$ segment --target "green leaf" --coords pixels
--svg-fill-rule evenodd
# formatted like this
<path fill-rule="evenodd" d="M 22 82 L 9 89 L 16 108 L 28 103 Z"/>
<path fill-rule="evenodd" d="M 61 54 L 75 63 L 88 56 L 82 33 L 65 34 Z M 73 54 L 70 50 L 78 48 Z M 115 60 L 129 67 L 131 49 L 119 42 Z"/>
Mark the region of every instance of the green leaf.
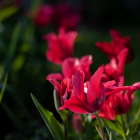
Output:
<path fill-rule="evenodd" d="M 31 96 L 35 104 L 43 119 L 50 131 L 55 140 L 64 140 L 64 130 L 60 123 L 56 120 L 52 113 L 47 110 L 44 108 L 42 106 L 35 97 L 31 94 Z"/>
<path fill-rule="evenodd" d="M 60 110 L 59 112 L 58 108 L 60 107 L 60 101 L 59 96 L 56 90 L 54 88 L 54 90 L 53 94 L 55 107 L 57 111 L 61 117 L 64 123 L 66 115 L 67 114 L 67 110 Z"/>
<path fill-rule="evenodd" d="M 117 139 L 113 132 L 111 131 L 110 130 L 109 140 L 117 140 Z"/>
<path fill-rule="evenodd" d="M 119 126 L 119 128 L 117 128 L 118 126 L 114 123 L 108 120 L 104 119 L 103 119 L 106 124 L 113 130 L 117 132 L 123 136 L 124 138 L 125 136 L 123 132 L 123 131 L 122 127 L 121 130 Z"/>
<path fill-rule="evenodd" d="M 118 115 L 116 119 L 122 126 L 123 124 L 123 123 L 120 115 Z"/>
<path fill-rule="evenodd" d="M 139 124 L 140 122 L 140 116 L 139 118 L 140 114 L 140 106 L 135 116 L 135 119 L 134 120 L 138 122 Z"/>
<path fill-rule="evenodd" d="M 1 10 L 0 11 L 0 23 L 6 18 L 7 18 L 17 12 L 19 8 L 16 6 L 10 6 L 5 8 Z"/>
<path fill-rule="evenodd" d="M 105 127 L 105 128 L 109 136 L 109 140 L 117 140 L 117 138 L 114 133 L 107 125 L 104 120 L 105 125 L 104 123 Z"/>
<path fill-rule="evenodd" d="M 0 104 L 5 90 L 8 78 L 8 74 L 6 74 L 4 81 L 4 83 L 2 89 L 0 93 Z"/>
<path fill-rule="evenodd" d="M 95 127 L 101 139 L 103 139 L 102 136 L 101 130 L 95 125 Z"/>
<path fill-rule="evenodd" d="M 6 64 L 4 69 L 4 73 L 1 75 L 5 75 L 5 74 L 10 68 L 13 61 L 16 49 L 18 40 L 20 35 L 20 32 L 22 28 L 22 24 L 21 23 L 17 23 L 19 24 L 16 24 L 13 30 L 13 32 L 11 36 L 10 46 L 9 46 L 7 58 Z"/>
<path fill-rule="evenodd" d="M 136 120 L 134 123 L 130 125 L 129 130 L 129 135 L 131 135 L 137 131 L 137 127 L 138 123 Z"/>

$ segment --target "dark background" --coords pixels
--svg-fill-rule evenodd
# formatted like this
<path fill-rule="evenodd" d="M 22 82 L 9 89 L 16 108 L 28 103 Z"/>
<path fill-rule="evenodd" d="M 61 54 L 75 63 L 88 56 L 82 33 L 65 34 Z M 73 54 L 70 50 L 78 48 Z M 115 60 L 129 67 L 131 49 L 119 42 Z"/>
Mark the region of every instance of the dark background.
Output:
<path fill-rule="evenodd" d="M 27 11 L 30 11 L 32 6 L 36 2 L 50 4 L 55 4 L 65 1 L 53 0 L 44 1 L 32 0 L 33 1 L 23 0 L 18 11 L 14 14 L 4 20 L 0 24 L 0 74 L 4 73 L 4 67 L 7 66 L 8 76 L 8 80 L 7 85 L 0 107 L 0 139 L 9 140 L 36 140 L 53 139 L 48 129 L 42 119 L 31 98 L 31 92 L 35 96 L 46 109 L 54 113 L 54 115 L 61 123 L 61 120 L 54 107 L 53 98 L 53 86 L 44 78 L 50 73 L 57 72 L 61 72 L 61 67 L 49 62 L 46 58 L 45 54 L 47 50 L 47 46 L 46 41 L 42 40 L 42 36 L 52 31 L 57 33 L 57 29 L 49 26 L 50 27 L 40 28 L 35 26 L 33 19 L 26 16 Z M 74 56 L 80 58 L 84 55 L 91 54 L 93 55 L 93 63 L 91 66 L 92 75 L 100 65 L 103 64 L 110 63 L 106 55 L 99 51 L 95 44 L 98 41 L 104 41 L 111 42 L 111 37 L 109 32 L 112 28 L 116 29 L 124 36 L 131 36 L 131 43 L 135 53 L 135 60 L 125 66 L 125 85 L 131 85 L 135 82 L 140 81 L 140 7 L 140 0 L 119 0 L 115 1 L 109 0 L 72 0 L 68 0 L 73 6 L 80 4 L 82 8 L 82 20 L 77 29 L 79 35 L 76 40 L 74 50 Z M 21 27 L 16 44 L 16 48 L 12 57 L 8 61 L 10 47 L 12 42 L 12 38 L 16 33 L 16 27 Z M 135 92 L 135 98 L 134 103 L 130 111 L 130 118 L 133 118 L 139 107 L 140 91 Z M 14 4 L 15 0 L 1 0 L 0 10 Z M 4 79 L 2 76 L 0 86 L 2 86 Z"/>

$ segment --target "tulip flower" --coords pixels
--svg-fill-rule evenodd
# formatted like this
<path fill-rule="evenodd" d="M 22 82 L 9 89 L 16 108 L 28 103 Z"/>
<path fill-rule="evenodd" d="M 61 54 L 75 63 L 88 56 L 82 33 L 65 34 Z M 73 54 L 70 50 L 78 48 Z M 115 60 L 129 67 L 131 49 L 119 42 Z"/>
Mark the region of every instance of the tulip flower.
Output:
<path fill-rule="evenodd" d="M 68 16 L 62 18 L 60 22 L 60 27 L 64 27 L 68 30 L 75 30 L 78 26 L 81 20 L 81 16 L 77 13 L 73 13 L 75 14 L 72 14 Z"/>
<path fill-rule="evenodd" d="M 79 70 L 81 70 L 85 72 L 85 81 L 88 81 L 90 78 L 91 77 L 90 66 L 93 61 L 92 60 L 92 56 L 90 55 L 85 55 L 87 56 L 83 56 L 79 61 L 79 58 L 69 58 L 65 59 L 62 63 L 62 72 L 65 78 L 70 78 L 71 80 L 72 76 L 73 75 Z M 51 73 L 53 74 L 49 74 L 46 78 L 46 79 L 51 78 L 53 78 L 59 81 L 62 81 L 63 80 L 63 76 L 59 73 Z"/>
<path fill-rule="evenodd" d="M 63 105 L 65 100 L 70 98 L 71 94 L 73 93 L 71 80 L 68 78 L 63 79 L 63 82 L 62 80 L 61 84 L 57 81 L 55 81 L 57 80 L 49 77 L 48 77 L 47 81 L 48 80 L 54 87 L 57 91 L 59 95 L 60 102 L 60 106 Z"/>
<path fill-rule="evenodd" d="M 50 5 L 46 5 L 45 4 L 41 5 L 36 13 L 35 18 L 35 24 L 40 27 L 41 26 L 45 26 L 51 22 L 51 17 L 54 10 L 54 7 Z"/>
<path fill-rule="evenodd" d="M 111 120 L 116 120 L 114 119 L 118 116 L 116 115 L 122 115 L 128 112 L 131 107 L 132 104 L 134 99 L 134 95 L 133 94 L 136 90 L 140 89 L 140 82 L 136 82 L 138 83 L 133 84 L 134 89 L 127 90 L 125 93 L 122 91 L 115 94 L 109 97 L 105 102 L 103 106 L 99 112 L 99 116 L 106 119 Z M 118 86 L 122 86 L 124 82 L 124 77 L 121 77 L 120 81 Z M 95 118 L 94 114 L 92 117 L 93 118 Z"/>
<path fill-rule="evenodd" d="M 107 54 L 110 60 L 115 57 L 116 58 L 118 54 L 119 54 L 122 49 L 127 48 L 128 48 L 129 52 L 128 50 L 128 54 L 126 60 L 127 63 L 133 60 L 134 56 L 134 52 L 132 47 L 130 43 L 130 37 L 126 37 L 126 38 L 121 35 L 117 30 L 113 29 L 112 30 L 111 28 L 110 33 L 113 39 L 111 43 L 105 42 L 97 42 L 96 45 L 98 48 L 106 54 Z"/>
<path fill-rule="evenodd" d="M 83 71 L 79 71 L 74 74 L 72 82 L 73 88 L 73 94 L 71 94 L 70 98 L 65 100 L 64 105 L 59 108 L 59 110 L 62 110 L 67 108 L 73 112 L 77 113 L 86 114 L 94 113 L 95 114 L 99 112 L 103 105 L 106 99 L 106 97 L 108 97 L 118 92 L 123 91 L 129 89 L 134 89 L 134 87 L 124 86 L 125 87 L 121 86 L 119 87 L 115 86 L 116 82 L 113 80 L 114 81 L 109 81 L 105 83 L 102 83 L 101 80 L 102 75 L 104 71 L 104 67 L 102 64 L 102 66 L 98 68 L 98 69 L 95 73 L 90 79 L 89 81 L 84 84 L 84 73 Z"/>
<path fill-rule="evenodd" d="M 105 66 L 105 71 L 103 75 L 102 76 L 102 82 L 105 82 L 111 80 L 115 80 L 117 82 L 119 81 L 119 77 L 123 75 L 124 73 L 124 67 L 126 59 L 128 53 L 128 49 L 127 48 L 123 48 L 125 49 L 121 50 L 117 56 L 117 58 L 112 58 L 110 63 Z"/>
<path fill-rule="evenodd" d="M 81 115 L 74 113 L 72 119 L 72 121 L 73 127 L 76 133 L 81 134 L 83 133 L 84 129 L 83 125 L 82 124 L 83 120 L 81 116 Z"/>
<path fill-rule="evenodd" d="M 77 32 L 73 31 L 71 31 L 65 32 L 65 29 L 63 28 L 62 27 L 59 31 L 59 35 L 57 36 L 53 33 L 49 33 L 48 35 L 44 36 L 44 38 L 48 43 L 49 50 L 46 52 L 46 56 L 48 60 L 56 64 L 61 64 L 63 61 L 65 59 L 72 56 L 73 52 L 74 42 L 76 38 L 77 34 Z"/>

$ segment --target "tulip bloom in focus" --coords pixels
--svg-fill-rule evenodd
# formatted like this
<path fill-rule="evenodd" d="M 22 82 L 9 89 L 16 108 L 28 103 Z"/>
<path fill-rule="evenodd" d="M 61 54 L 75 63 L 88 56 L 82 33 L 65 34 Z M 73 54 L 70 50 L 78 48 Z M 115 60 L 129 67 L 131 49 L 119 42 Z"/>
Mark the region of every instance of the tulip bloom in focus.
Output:
<path fill-rule="evenodd" d="M 73 92 L 72 87 L 72 81 L 71 80 L 67 78 L 63 79 L 63 82 L 62 80 L 61 84 L 57 81 L 55 80 L 57 79 L 48 78 L 47 80 L 52 84 L 58 93 L 59 95 L 60 102 L 60 106 L 64 105 L 64 102 L 67 98 L 68 100 Z"/>
<path fill-rule="evenodd" d="M 126 61 L 127 63 L 133 60 L 134 56 L 134 52 L 132 47 L 130 43 L 130 37 L 126 37 L 126 38 L 121 35 L 117 30 L 113 29 L 112 30 L 111 28 L 110 33 L 113 39 L 111 43 L 105 42 L 97 42 L 96 45 L 98 48 L 106 54 L 107 54 L 110 60 L 115 57 L 116 58 L 118 54 L 119 54 L 122 49 L 127 48 L 128 48 L 129 52 L 128 50 L 128 55 Z"/>
<path fill-rule="evenodd" d="M 109 97 L 105 102 L 103 106 L 99 112 L 99 117 L 100 117 L 110 120 L 116 120 L 114 119 L 118 116 L 116 115 L 122 115 L 128 112 L 131 107 L 132 104 L 134 99 L 133 93 L 137 90 L 140 89 L 140 82 L 136 82 L 138 83 L 133 84 L 134 89 L 127 90 L 125 94 L 123 91 L 122 91 L 115 94 Z M 120 81 L 118 85 L 119 87 L 122 86 L 123 86 L 124 81 L 124 77 L 121 77 Z M 92 117 L 93 118 L 95 118 L 94 114 Z"/>
<path fill-rule="evenodd" d="M 82 115 L 76 114 L 74 112 L 72 119 L 72 121 L 73 127 L 76 133 L 81 134 L 83 133 L 84 129 L 83 125 L 82 124 L 83 120 L 81 116 Z"/>
<path fill-rule="evenodd" d="M 72 57 L 65 59 L 62 63 L 62 72 L 65 78 L 70 78 L 71 80 L 72 76 L 73 75 L 79 70 L 81 70 L 85 72 L 85 81 L 87 81 L 91 78 L 90 65 L 91 65 L 93 61 L 92 60 L 92 56 L 90 55 L 85 55 L 87 56 L 83 56 L 79 61 L 79 58 L 70 58 Z M 53 78 L 59 81 L 63 80 L 63 76 L 61 74 L 57 73 L 52 73 L 54 74 L 49 74 L 46 78 L 46 79 L 51 78 Z"/>
<path fill-rule="evenodd" d="M 119 81 L 119 77 L 123 75 L 124 73 L 124 69 L 126 58 L 128 53 L 128 49 L 127 48 L 123 48 L 125 49 L 121 50 L 117 56 L 117 58 L 112 58 L 110 63 L 105 66 L 105 72 L 102 76 L 102 82 L 106 82 L 110 80 L 115 80 L 117 82 Z"/>
<path fill-rule="evenodd" d="M 104 67 L 102 64 L 102 66 L 98 68 L 98 69 L 95 73 L 90 79 L 90 81 L 89 81 L 84 84 L 84 73 L 83 71 L 79 71 L 74 74 L 72 82 L 73 88 L 73 94 L 71 94 L 70 99 L 66 100 L 65 99 L 64 105 L 59 108 L 59 110 L 62 110 L 67 108 L 73 112 L 78 113 L 84 114 L 97 113 L 102 107 L 106 99 L 106 97 L 108 97 L 118 92 L 123 91 L 129 89 L 134 89 L 133 87 L 125 86 L 124 87 L 122 86 L 119 87 L 115 86 L 116 82 L 114 81 L 115 80 L 104 83 L 101 82 L 101 78 L 104 71 Z"/>
<path fill-rule="evenodd" d="M 73 31 L 71 31 L 65 32 L 65 29 L 63 28 L 62 27 L 59 31 L 58 37 L 57 35 L 53 33 L 49 33 L 48 35 L 44 36 L 44 39 L 47 41 L 49 50 L 46 52 L 46 56 L 48 60 L 56 64 L 61 64 L 63 61 L 65 59 L 72 56 L 73 52 L 74 42 L 77 36 L 77 32 Z"/>

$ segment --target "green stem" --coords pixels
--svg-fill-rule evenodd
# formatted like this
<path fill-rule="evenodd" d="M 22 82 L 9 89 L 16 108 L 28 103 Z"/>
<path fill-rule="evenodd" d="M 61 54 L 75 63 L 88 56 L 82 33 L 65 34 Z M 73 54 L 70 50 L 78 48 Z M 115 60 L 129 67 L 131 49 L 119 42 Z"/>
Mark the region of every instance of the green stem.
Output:
<path fill-rule="evenodd" d="M 124 140 L 127 140 L 126 131 L 125 124 L 123 119 L 122 116 L 121 117 L 123 128 L 124 136 L 125 134 Z"/>
<path fill-rule="evenodd" d="M 130 128 L 130 126 L 129 115 L 127 111 L 126 115 L 127 119 L 127 123 Z"/>
<path fill-rule="evenodd" d="M 101 122 L 99 117 L 97 113 L 96 115 L 95 115 L 99 125 L 102 135 L 102 139 L 105 140 L 106 140 L 105 136 Z"/>
<path fill-rule="evenodd" d="M 65 140 L 68 140 L 68 113 L 67 111 L 66 116 L 64 123 L 64 127 L 65 135 Z"/>

